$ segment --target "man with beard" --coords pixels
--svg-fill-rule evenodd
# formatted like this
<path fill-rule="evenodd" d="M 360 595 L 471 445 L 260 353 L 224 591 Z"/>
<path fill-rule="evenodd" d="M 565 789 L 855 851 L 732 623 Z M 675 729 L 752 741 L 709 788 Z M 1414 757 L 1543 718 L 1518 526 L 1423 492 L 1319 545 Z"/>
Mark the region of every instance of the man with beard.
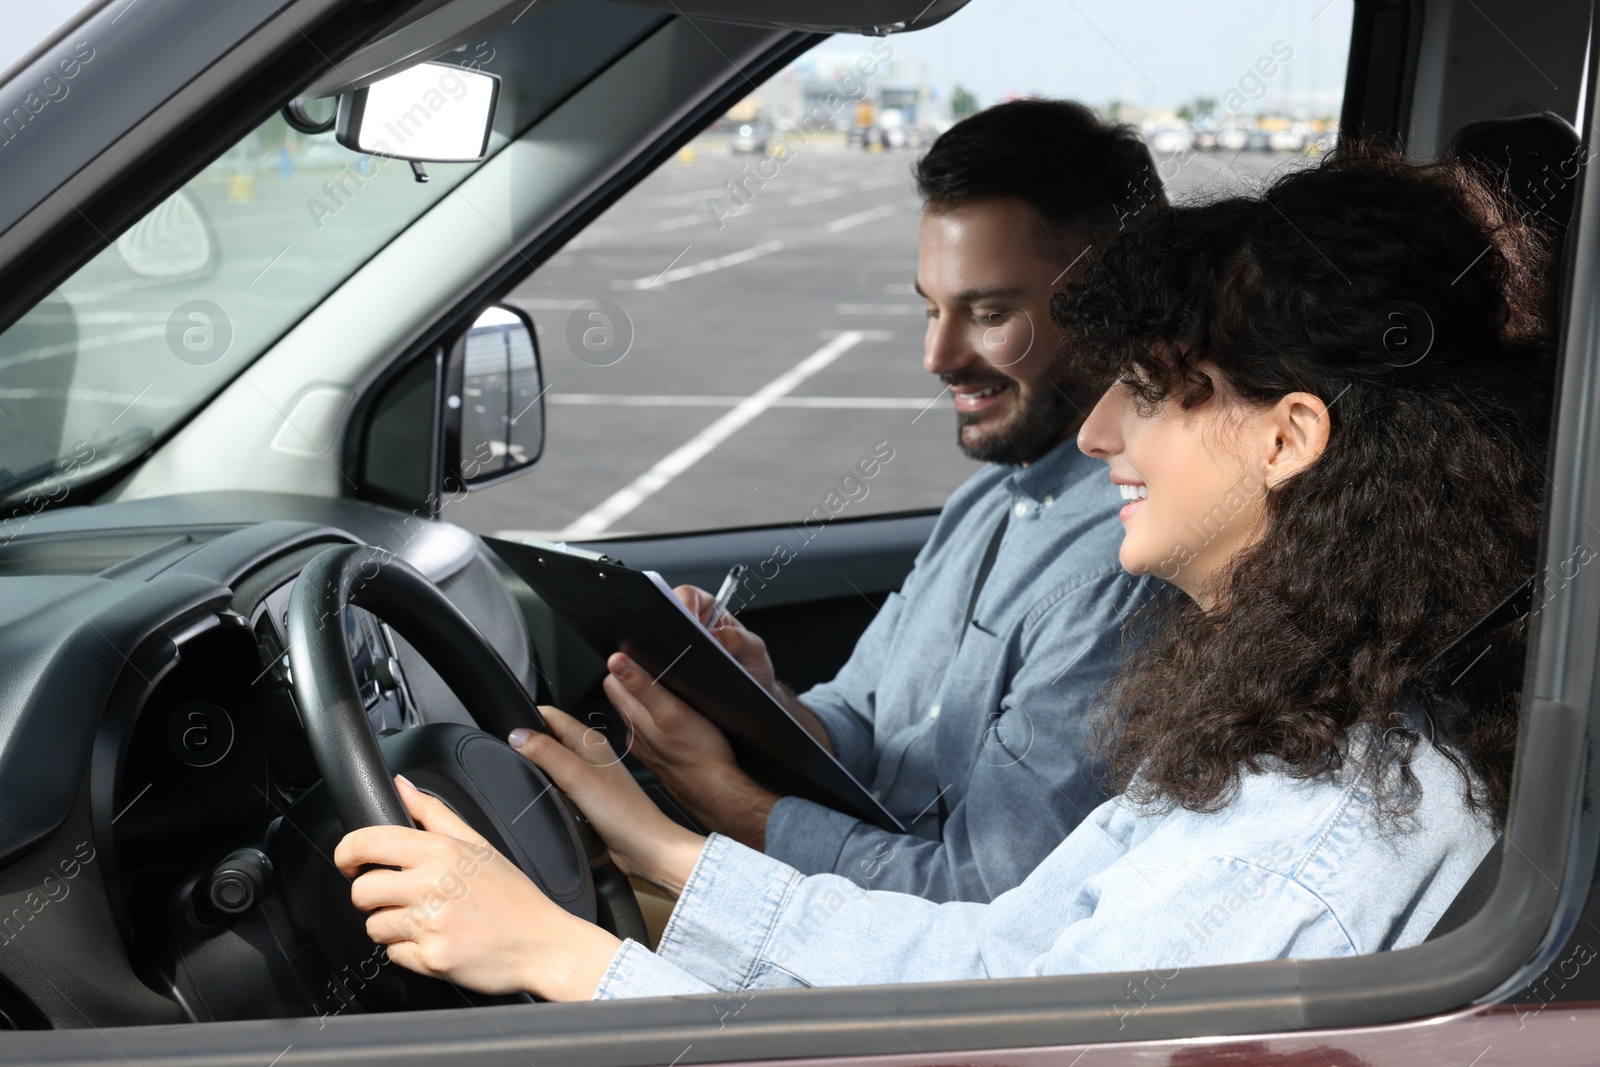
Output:
<path fill-rule="evenodd" d="M 924 364 L 954 397 L 960 448 L 986 465 L 951 497 L 901 591 L 891 595 L 836 678 L 799 696 L 777 681 L 763 641 L 730 617 L 714 630 L 727 649 L 910 829 L 897 835 L 798 797 L 777 797 L 740 770 L 721 732 L 620 653 L 611 656 L 604 690 L 632 727 L 631 749 L 701 824 L 775 856 L 805 873 L 837 872 L 868 888 L 914 893 L 935 901 L 987 901 L 1019 883 L 1103 798 L 1088 751 L 1092 704 L 1124 653 L 1123 624 L 1160 583 L 1128 577 L 1118 563 L 1120 495 L 1100 464 L 1078 450 L 1075 433 L 1097 396 L 1079 376 L 1052 325 L 1047 303 L 1137 211 L 1165 201 L 1149 152 L 1131 128 L 1108 125 L 1079 104 L 1020 100 L 971 116 L 940 137 L 915 170 L 924 205 L 915 287 L 928 304 Z M 691 586 L 677 592 L 705 620 L 713 597 Z"/>

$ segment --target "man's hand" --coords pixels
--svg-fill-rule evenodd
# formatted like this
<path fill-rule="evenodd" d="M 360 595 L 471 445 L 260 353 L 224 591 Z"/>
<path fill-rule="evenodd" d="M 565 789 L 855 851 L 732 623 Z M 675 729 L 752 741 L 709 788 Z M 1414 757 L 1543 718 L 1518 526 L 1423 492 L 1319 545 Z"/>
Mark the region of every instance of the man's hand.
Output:
<path fill-rule="evenodd" d="M 402 777 L 395 778 L 400 797 L 421 830 L 394 826 L 366 827 L 346 835 L 335 850 L 334 862 L 351 881 L 351 901 L 368 915 L 366 931 L 375 943 L 386 945 L 390 960 L 424 975 L 446 979 L 485 993 L 529 992 L 553 1000 L 585 1000 L 592 996 L 621 943 L 612 935 L 566 912 L 546 898 L 530 879 L 440 801 L 419 791 Z"/>
<path fill-rule="evenodd" d="M 630 750 L 650 768 L 697 821 L 754 849 L 763 849 L 766 818 L 779 797 L 761 787 L 740 768 L 724 735 L 711 723 L 660 684 L 627 656 L 618 652 L 610 657 L 603 690 L 631 728 Z"/>
<path fill-rule="evenodd" d="M 518 729 L 509 736 L 510 745 L 544 772 L 581 811 L 606 843 L 623 872 L 649 881 L 676 895 L 682 892 L 706 839 L 668 819 L 641 789 L 601 732 L 589 727 L 554 707 L 539 708 L 554 736 Z"/>
<path fill-rule="evenodd" d="M 831 739 L 821 721 L 791 690 L 776 679 L 774 668 L 764 641 L 760 636 L 749 630 L 732 613 L 725 613 L 717 627 L 711 631 L 721 644 L 770 695 L 782 705 L 829 751 L 833 751 Z M 715 603 L 714 595 L 692 585 L 680 585 L 673 590 L 689 610 L 704 623 L 708 622 Z"/>
<path fill-rule="evenodd" d="M 783 700 L 771 660 L 763 639 L 746 627 L 729 611 L 712 632 L 725 649 L 776 699 Z M 708 624 L 715 604 L 715 597 L 703 589 L 690 585 L 680 585 L 673 591 L 689 610 L 704 624 Z"/>

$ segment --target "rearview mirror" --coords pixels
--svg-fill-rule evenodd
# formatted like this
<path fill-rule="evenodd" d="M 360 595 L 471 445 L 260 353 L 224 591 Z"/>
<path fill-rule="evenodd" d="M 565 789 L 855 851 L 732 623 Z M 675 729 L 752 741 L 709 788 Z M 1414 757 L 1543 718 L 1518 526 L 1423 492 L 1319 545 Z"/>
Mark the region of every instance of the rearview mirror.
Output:
<path fill-rule="evenodd" d="M 334 132 L 338 143 L 361 153 L 423 162 L 470 162 L 483 159 L 487 153 L 499 89 L 498 76 L 447 64 L 430 62 L 417 65 L 340 96 Z"/>
<path fill-rule="evenodd" d="M 532 323 L 514 309 L 496 305 L 482 312 L 452 349 L 447 360 L 443 426 L 446 451 L 445 471 L 470 489 L 485 486 L 525 470 L 540 458 L 544 441 L 544 387 Z"/>

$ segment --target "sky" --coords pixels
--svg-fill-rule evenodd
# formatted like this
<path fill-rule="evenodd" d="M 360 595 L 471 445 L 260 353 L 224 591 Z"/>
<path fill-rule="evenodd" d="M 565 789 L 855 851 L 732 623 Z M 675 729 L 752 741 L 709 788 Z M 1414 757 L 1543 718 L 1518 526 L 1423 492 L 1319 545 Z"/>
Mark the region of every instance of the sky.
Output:
<path fill-rule="evenodd" d="M 89 0 L 0 0 L 0 64 L 0 72 L 7 70 L 19 59 L 71 18 L 78 11 L 89 5 Z"/>
<path fill-rule="evenodd" d="M 1343 82 L 1353 0 L 973 0 L 964 9 L 937 26 L 888 39 L 898 58 L 927 65 L 932 81 L 944 92 L 957 81 L 976 93 L 983 107 L 1018 93 L 1074 98 L 1101 106 L 1113 99 L 1153 107 L 1175 107 L 1198 96 L 1219 97 L 1242 82 L 1253 89 L 1247 71 L 1280 40 L 1293 54 L 1262 87 L 1268 104 L 1284 93 L 1301 100 L 1312 90 L 1334 110 Z M 0 71 L 8 67 L 85 5 L 88 0 L 0 0 Z M 839 37 L 818 50 L 860 52 L 870 41 L 857 37 Z"/>
<path fill-rule="evenodd" d="M 1353 8 L 1350 0 L 992 0 L 971 0 L 966 7 L 935 27 L 887 38 L 899 59 L 926 63 L 935 86 L 958 82 L 977 94 L 981 107 L 996 103 L 1012 92 L 1071 98 L 1102 106 L 1113 99 L 1149 107 L 1175 107 L 1200 96 L 1219 98 L 1231 88 L 1257 89 L 1246 73 L 1265 55 L 1276 72 L 1265 80 L 1263 103 L 1274 103 L 1284 91 L 1300 101 L 1311 91 L 1334 113 L 1342 91 Z M 823 45 L 819 51 L 859 51 L 871 41 L 839 37 Z M 1269 60 L 1276 42 L 1291 58 L 1280 65 Z"/>

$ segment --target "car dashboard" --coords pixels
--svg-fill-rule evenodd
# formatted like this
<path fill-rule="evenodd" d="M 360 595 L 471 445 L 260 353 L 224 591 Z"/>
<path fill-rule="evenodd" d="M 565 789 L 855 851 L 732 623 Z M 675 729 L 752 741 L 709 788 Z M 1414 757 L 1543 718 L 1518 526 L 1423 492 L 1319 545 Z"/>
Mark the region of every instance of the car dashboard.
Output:
<path fill-rule="evenodd" d="M 172 1022 L 310 1015 L 358 1010 L 349 981 L 320 958 L 291 904 L 270 889 L 274 834 L 295 832 L 281 817 L 319 778 L 291 692 L 283 621 L 296 578 L 309 559 L 335 544 L 376 544 L 420 570 L 473 622 L 532 693 L 537 675 L 518 604 L 480 540 L 460 528 L 359 503 L 263 494 L 208 494 L 68 509 L 36 515 L 0 541 L 0 911 L 0 1028 Z M 408 642 L 367 611 L 350 606 L 343 622 L 367 719 L 379 737 L 429 722 L 472 722 L 465 710 Z"/>

